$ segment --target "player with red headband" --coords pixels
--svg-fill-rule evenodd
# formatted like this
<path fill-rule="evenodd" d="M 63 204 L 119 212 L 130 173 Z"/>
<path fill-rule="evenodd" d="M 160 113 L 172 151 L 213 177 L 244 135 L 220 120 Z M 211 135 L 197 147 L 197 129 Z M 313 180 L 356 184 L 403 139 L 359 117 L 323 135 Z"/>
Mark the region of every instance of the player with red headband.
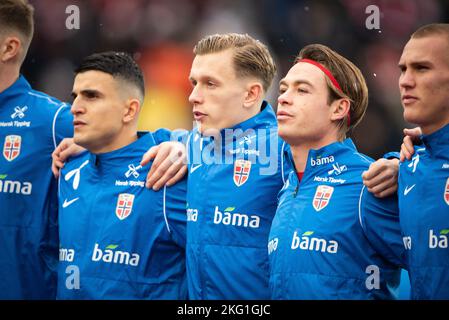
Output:
<path fill-rule="evenodd" d="M 302 49 L 296 62 L 280 82 L 277 116 L 280 137 L 290 144 L 292 165 L 295 169 L 279 194 L 279 203 L 271 228 L 268 245 L 270 264 L 270 286 L 273 299 L 392 299 L 396 297 L 404 254 L 398 219 L 397 197 L 381 199 L 368 192 L 362 181 L 362 173 L 367 170 L 372 160 L 358 152 L 348 134 L 363 119 L 368 103 L 368 90 L 362 73 L 353 63 L 324 45 L 314 44 Z"/>

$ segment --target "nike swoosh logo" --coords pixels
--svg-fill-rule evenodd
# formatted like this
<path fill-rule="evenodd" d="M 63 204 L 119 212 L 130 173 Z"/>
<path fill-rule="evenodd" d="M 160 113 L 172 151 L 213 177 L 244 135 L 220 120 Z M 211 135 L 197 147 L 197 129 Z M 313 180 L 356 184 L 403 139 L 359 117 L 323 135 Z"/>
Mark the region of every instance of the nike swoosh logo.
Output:
<path fill-rule="evenodd" d="M 69 201 L 68 202 L 66 198 L 64 202 L 62 206 L 64 208 L 65 208 L 69 206 L 73 203 L 77 201 L 80 198 L 78 197 L 76 198 Z"/>
<path fill-rule="evenodd" d="M 414 188 L 416 184 L 415 184 L 410 187 L 406 187 L 404 191 L 404 196 L 405 196 Z"/>
<path fill-rule="evenodd" d="M 201 164 L 194 166 L 192 165 L 190 173 L 192 173 L 198 169 L 198 168 L 202 166 L 202 164 Z"/>

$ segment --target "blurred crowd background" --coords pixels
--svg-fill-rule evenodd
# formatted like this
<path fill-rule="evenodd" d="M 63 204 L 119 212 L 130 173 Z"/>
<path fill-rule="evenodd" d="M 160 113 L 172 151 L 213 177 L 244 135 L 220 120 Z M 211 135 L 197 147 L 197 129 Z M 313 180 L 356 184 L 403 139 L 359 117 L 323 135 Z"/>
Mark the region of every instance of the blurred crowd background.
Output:
<path fill-rule="evenodd" d="M 43 91 L 69 102 L 73 79 L 73 70 L 83 57 L 92 53 L 109 50 L 118 50 L 132 53 L 144 70 L 147 90 L 146 98 L 139 125 L 140 129 L 151 130 L 162 127 L 191 129 L 193 123 L 188 98 L 191 88 L 188 77 L 193 55 L 192 50 L 197 41 L 208 34 L 231 32 L 247 33 L 267 44 L 274 57 L 278 67 L 278 74 L 268 95 L 269 102 L 276 108 L 277 104 L 278 81 L 287 73 L 301 47 L 311 43 L 321 43 L 329 46 L 354 62 L 359 66 L 367 80 L 370 94 L 368 111 L 363 121 L 355 131 L 353 137 L 360 151 L 376 158 L 388 151 L 398 150 L 402 141 L 402 128 L 411 126 L 403 122 L 398 85 L 399 70 L 397 64 L 403 48 L 411 33 L 420 26 L 428 23 L 449 21 L 449 0 L 244 0 L 29 0 L 35 6 L 36 30 L 34 39 L 22 71 L 36 89 Z M 381 10 L 380 29 L 368 30 L 364 24 L 369 15 L 365 13 L 366 7 L 375 4 Z M 80 30 L 68 30 L 65 25 L 68 15 L 65 11 L 68 5 L 77 5 L 80 9 Z"/>

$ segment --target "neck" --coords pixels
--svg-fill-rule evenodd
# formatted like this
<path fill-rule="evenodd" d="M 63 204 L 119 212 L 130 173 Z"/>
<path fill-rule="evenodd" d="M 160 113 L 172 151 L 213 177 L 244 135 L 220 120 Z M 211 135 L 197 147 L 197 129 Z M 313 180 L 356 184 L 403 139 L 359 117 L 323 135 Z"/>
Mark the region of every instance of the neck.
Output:
<path fill-rule="evenodd" d="M 443 120 L 441 123 L 428 125 L 426 126 L 421 126 L 422 133 L 425 135 L 429 135 L 439 130 L 449 124 L 449 120 L 443 119 Z"/>
<path fill-rule="evenodd" d="M 232 125 L 233 126 L 234 126 L 241 123 L 246 121 L 252 118 L 261 112 L 261 108 L 262 106 L 263 100 L 259 100 L 261 101 L 256 102 L 253 107 L 245 109 L 242 110 L 242 118 L 240 118 L 238 122 Z"/>
<path fill-rule="evenodd" d="M 0 93 L 4 91 L 14 84 L 15 81 L 19 78 L 20 72 L 19 68 L 14 68 L 10 66 L 4 66 L 4 67 L 0 72 Z"/>
<path fill-rule="evenodd" d="M 247 120 L 255 116 L 259 113 L 261 112 L 262 105 L 263 103 L 263 98 L 256 103 L 254 107 L 249 110 Z"/>
<path fill-rule="evenodd" d="M 296 172 L 304 172 L 307 164 L 308 156 L 310 150 L 315 149 L 313 150 L 319 149 L 339 140 L 335 138 L 333 139 L 328 139 L 322 140 L 318 142 L 306 142 L 295 144 L 291 144 L 291 150 L 295 166 Z"/>
<path fill-rule="evenodd" d="M 224 125 L 216 125 L 209 127 L 205 128 L 199 125 L 199 132 L 204 136 L 219 136 L 221 130 L 231 128 L 248 120 L 252 118 L 261 112 L 262 102 L 263 104 L 263 99 L 258 102 L 251 108 L 241 110 L 241 114 L 239 114 L 239 118 L 232 121 Z"/>
<path fill-rule="evenodd" d="M 96 154 L 101 154 L 110 152 L 118 150 L 129 145 L 134 142 L 138 139 L 137 131 L 135 130 L 131 132 L 124 134 L 125 133 L 120 134 L 118 139 L 117 139 L 112 143 L 107 145 L 87 148 L 91 153 Z"/>

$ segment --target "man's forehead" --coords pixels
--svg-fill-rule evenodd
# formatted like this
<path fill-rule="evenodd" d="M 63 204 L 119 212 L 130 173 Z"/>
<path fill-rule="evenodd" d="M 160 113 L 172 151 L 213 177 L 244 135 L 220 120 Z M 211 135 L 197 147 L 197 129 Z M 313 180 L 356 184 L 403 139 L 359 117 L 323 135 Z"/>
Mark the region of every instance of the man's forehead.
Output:
<path fill-rule="evenodd" d="M 74 83 L 74 87 L 80 86 L 81 87 L 90 87 L 90 89 L 100 88 L 114 83 L 114 77 L 107 73 L 99 71 L 94 70 L 91 70 L 79 73 L 75 76 Z"/>
<path fill-rule="evenodd" d="M 280 82 L 287 82 L 291 83 L 302 82 L 308 82 L 313 85 L 314 84 L 325 83 L 325 74 L 317 67 L 313 65 L 308 63 L 301 62 L 295 64 L 288 72 L 286 76 Z"/>
<path fill-rule="evenodd" d="M 428 36 L 429 37 L 414 38 L 410 39 L 405 46 L 402 54 L 400 60 L 403 63 L 419 61 L 430 61 L 430 62 L 444 58 L 449 62 L 448 58 L 449 46 L 449 39 L 446 37 L 438 35 Z"/>
<path fill-rule="evenodd" d="M 204 54 L 195 56 L 193 61 L 191 70 L 190 74 L 200 76 L 209 76 L 218 78 L 222 75 L 227 74 L 231 74 L 234 70 L 233 58 L 232 51 L 228 50 L 219 52 Z"/>

